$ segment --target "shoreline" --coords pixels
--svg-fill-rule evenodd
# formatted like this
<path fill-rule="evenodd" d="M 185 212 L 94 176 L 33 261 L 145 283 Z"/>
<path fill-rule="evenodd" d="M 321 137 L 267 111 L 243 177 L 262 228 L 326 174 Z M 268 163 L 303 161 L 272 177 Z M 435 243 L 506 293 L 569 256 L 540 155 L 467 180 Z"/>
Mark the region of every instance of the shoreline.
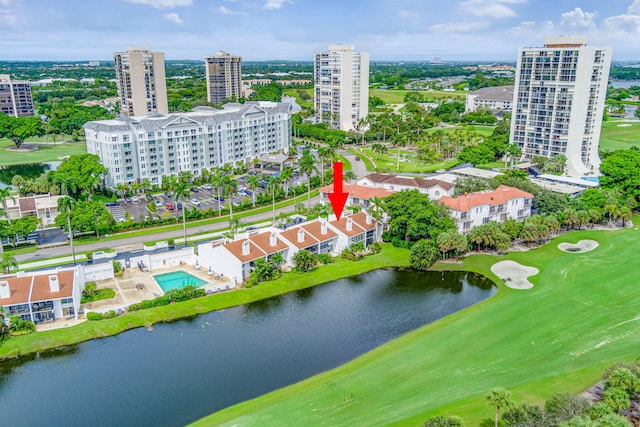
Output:
<path fill-rule="evenodd" d="M 166 323 L 214 311 L 250 303 L 276 296 L 357 275 L 382 268 L 409 267 L 409 250 L 397 248 L 389 244 L 383 244 L 381 252 L 371 255 L 360 261 L 348 261 L 337 258 L 333 264 L 323 265 L 310 272 L 302 274 L 292 272 L 283 274 L 280 279 L 270 282 L 264 282 L 252 288 L 242 288 L 226 293 L 216 294 L 192 300 L 134 312 L 112 319 L 96 321 L 87 321 L 74 326 L 13 337 L 0 343 L 0 362 L 19 358 L 35 353 L 57 349 L 87 341 L 116 335 L 129 330 L 142 327 L 149 329 L 156 323 Z"/>

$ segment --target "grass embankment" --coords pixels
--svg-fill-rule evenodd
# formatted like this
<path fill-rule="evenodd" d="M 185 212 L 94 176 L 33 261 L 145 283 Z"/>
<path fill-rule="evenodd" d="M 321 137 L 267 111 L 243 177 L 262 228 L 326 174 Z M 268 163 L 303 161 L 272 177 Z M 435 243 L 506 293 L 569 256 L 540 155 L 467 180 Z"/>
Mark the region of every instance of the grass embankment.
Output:
<path fill-rule="evenodd" d="M 379 268 L 408 265 L 408 251 L 384 244 L 381 252 L 356 262 L 337 259 L 334 264 L 320 267 L 313 271 L 304 274 L 294 273 L 284 273 L 282 277 L 276 281 L 262 283 L 256 287 L 217 294 L 193 300 L 131 313 L 114 319 L 82 323 L 72 327 L 46 331 L 18 337 L 13 337 L 0 344 L 0 360 L 77 343 L 91 339 L 109 336 L 131 329 L 192 316 L 198 314 L 248 303 L 306 288 L 331 281 L 359 274 Z"/>
<path fill-rule="evenodd" d="M 21 164 L 60 161 L 62 157 L 87 153 L 86 144 L 84 141 L 52 144 L 45 144 L 39 145 L 37 150 L 28 152 L 7 150 L 6 147 L 15 147 L 15 145 L 11 140 L 5 139 L 0 139 L 0 166 L 16 165 Z M 28 138 L 27 143 L 30 143 Z"/>
<path fill-rule="evenodd" d="M 511 253 L 502 257 L 483 255 L 468 256 L 461 265 L 439 264 L 436 269 L 460 269 L 481 273 L 501 284 L 499 293 L 490 299 L 433 323 L 386 344 L 342 366 L 293 385 L 226 409 L 199 421 L 195 425 L 298 425 L 302 419 L 306 426 L 325 425 L 340 426 L 363 425 L 420 425 L 431 416 L 456 414 L 463 417 L 466 425 L 478 425 L 494 413 L 483 397 L 490 388 L 500 386 L 510 389 L 516 401 L 540 402 L 557 391 L 579 392 L 598 381 L 605 365 L 638 357 L 640 289 L 637 285 L 640 264 L 633 262 L 640 248 L 638 230 L 626 229 L 619 231 L 586 231 L 564 234 L 536 251 Z M 508 290 L 489 269 L 492 264 L 503 259 L 509 259 L 540 269 L 540 273 L 530 279 L 536 287 L 526 291 Z M 576 242 L 584 238 L 598 240 L 601 245 L 590 253 L 565 253 L 556 248 L 561 241 Z M 353 395 L 355 399 L 345 402 L 345 395 Z"/>
<path fill-rule="evenodd" d="M 632 147 L 640 147 L 640 121 L 631 122 L 633 121 L 609 120 L 602 125 L 599 147 L 600 150 L 621 150 L 628 149 Z"/>

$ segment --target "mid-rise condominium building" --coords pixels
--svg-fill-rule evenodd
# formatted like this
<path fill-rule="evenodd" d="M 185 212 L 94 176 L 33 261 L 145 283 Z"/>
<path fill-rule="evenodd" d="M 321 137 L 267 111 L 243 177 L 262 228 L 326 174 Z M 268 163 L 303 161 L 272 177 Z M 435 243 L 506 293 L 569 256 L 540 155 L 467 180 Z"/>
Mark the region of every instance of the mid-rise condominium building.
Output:
<path fill-rule="evenodd" d="M 0 74 L 0 112 L 14 117 L 27 116 L 34 116 L 34 111 L 30 83 L 26 81 L 11 80 L 10 75 Z"/>
<path fill-rule="evenodd" d="M 121 114 L 125 116 L 141 116 L 151 112 L 168 114 L 168 107 L 164 58 L 164 52 L 151 52 L 148 47 L 128 47 L 126 52 L 115 52 L 114 57 L 116 80 Z"/>
<path fill-rule="evenodd" d="M 330 45 L 328 52 L 316 52 L 314 63 L 314 105 L 317 121 L 328 123 L 334 128 L 346 131 L 358 129 L 360 120 L 368 115 L 369 61 L 369 52 L 355 52 L 353 45 Z"/>
<path fill-rule="evenodd" d="M 118 117 L 114 119 L 89 122 L 84 126 L 88 152 L 99 156 L 108 171 L 105 181 L 106 186 L 113 189 L 119 184 L 139 182 L 147 179 L 153 184 L 161 185 L 163 177 L 187 171 L 198 177 L 203 171 L 229 163 L 249 161 L 263 154 L 278 151 L 288 152 L 291 142 L 291 126 L 290 103 L 262 102 L 228 103 L 220 110 L 209 107 L 197 107 L 191 112 L 166 115 L 156 113 L 138 117 Z"/>
<path fill-rule="evenodd" d="M 568 176 L 581 176 L 598 173 L 600 163 L 598 149 L 611 57 L 611 48 L 587 46 L 587 37 L 570 36 L 546 37 L 543 48 L 521 48 L 518 56 L 511 127 L 510 143 L 516 143 L 521 147 L 524 157 L 529 159 L 536 156 L 552 157 L 559 154 L 565 155 Z"/>
<path fill-rule="evenodd" d="M 213 55 L 205 58 L 205 64 L 208 102 L 219 104 L 226 100 L 235 98 L 237 100 L 242 97 L 242 87 L 241 68 L 242 58 L 239 56 L 232 56 L 224 51 L 219 51 Z"/>

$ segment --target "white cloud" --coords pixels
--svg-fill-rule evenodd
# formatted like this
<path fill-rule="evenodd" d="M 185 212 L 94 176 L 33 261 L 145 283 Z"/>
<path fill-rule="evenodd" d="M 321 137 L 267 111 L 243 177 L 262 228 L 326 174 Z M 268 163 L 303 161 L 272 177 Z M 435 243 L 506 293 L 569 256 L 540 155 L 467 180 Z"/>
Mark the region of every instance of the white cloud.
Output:
<path fill-rule="evenodd" d="M 560 26 L 571 29 L 578 29 L 582 30 L 592 28 L 596 26 L 594 19 L 597 15 L 597 12 L 587 12 L 583 11 L 580 7 L 576 7 L 573 11 L 566 12 L 561 15 Z"/>
<path fill-rule="evenodd" d="M 129 3 L 147 5 L 160 9 L 165 8 L 171 8 L 191 6 L 194 2 L 191 0 L 122 0 Z"/>
<path fill-rule="evenodd" d="M 486 21 L 480 21 L 476 22 L 455 22 L 440 24 L 433 25 L 429 27 L 432 32 L 437 33 L 468 33 L 483 30 L 490 27 L 490 23 Z"/>
<path fill-rule="evenodd" d="M 628 14 L 631 14 L 640 15 L 640 0 L 635 0 L 628 8 Z"/>
<path fill-rule="evenodd" d="M 225 6 L 219 6 L 212 9 L 214 13 L 217 13 L 227 15 L 245 15 L 246 13 L 244 12 L 231 10 Z"/>
<path fill-rule="evenodd" d="M 419 13 L 411 11 L 403 10 L 399 10 L 398 13 L 397 13 L 400 18 L 411 19 L 415 19 L 420 18 L 421 15 Z"/>
<path fill-rule="evenodd" d="M 167 14 L 163 14 L 163 18 L 168 21 L 179 25 L 183 25 L 185 23 L 184 22 L 180 17 L 178 13 L 165 13 Z"/>
<path fill-rule="evenodd" d="M 462 11 L 469 13 L 475 16 L 485 16 L 497 18 L 501 18 L 517 16 L 517 13 L 511 8 L 504 4 L 516 4 L 525 3 L 527 0 L 466 0 L 459 5 Z"/>
<path fill-rule="evenodd" d="M 10 27 L 14 27 L 17 26 L 17 20 L 16 16 L 12 14 L 10 10 L 2 9 L 0 9 L 0 24 L 5 25 Z"/>
<path fill-rule="evenodd" d="M 264 4 L 262 8 L 264 9 L 271 10 L 280 9 L 287 3 L 293 4 L 293 0 L 267 0 L 266 4 Z"/>

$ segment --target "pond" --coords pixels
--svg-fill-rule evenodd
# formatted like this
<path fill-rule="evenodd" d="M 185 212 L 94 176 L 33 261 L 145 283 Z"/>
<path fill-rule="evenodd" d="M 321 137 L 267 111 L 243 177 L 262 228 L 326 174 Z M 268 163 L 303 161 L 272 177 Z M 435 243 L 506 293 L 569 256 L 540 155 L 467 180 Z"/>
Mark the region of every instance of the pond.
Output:
<path fill-rule="evenodd" d="M 340 365 L 401 335 L 487 298 L 497 292 L 492 283 L 484 277 L 464 272 L 435 272 L 421 273 L 391 269 L 383 269 L 247 305 L 210 313 L 172 323 L 155 325 L 152 331 L 140 328 L 114 336 L 0 364 L 0 411 L 3 425 L 21 426 L 48 425 L 80 426 L 91 425 L 180 426 L 226 407 L 302 380 Z"/>
<path fill-rule="evenodd" d="M 5 188 L 11 185 L 12 180 L 15 175 L 19 175 L 25 179 L 34 179 L 47 172 L 56 170 L 61 163 L 59 160 L 54 162 L 33 163 L 5 166 L 0 167 L 0 188 Z"/>

